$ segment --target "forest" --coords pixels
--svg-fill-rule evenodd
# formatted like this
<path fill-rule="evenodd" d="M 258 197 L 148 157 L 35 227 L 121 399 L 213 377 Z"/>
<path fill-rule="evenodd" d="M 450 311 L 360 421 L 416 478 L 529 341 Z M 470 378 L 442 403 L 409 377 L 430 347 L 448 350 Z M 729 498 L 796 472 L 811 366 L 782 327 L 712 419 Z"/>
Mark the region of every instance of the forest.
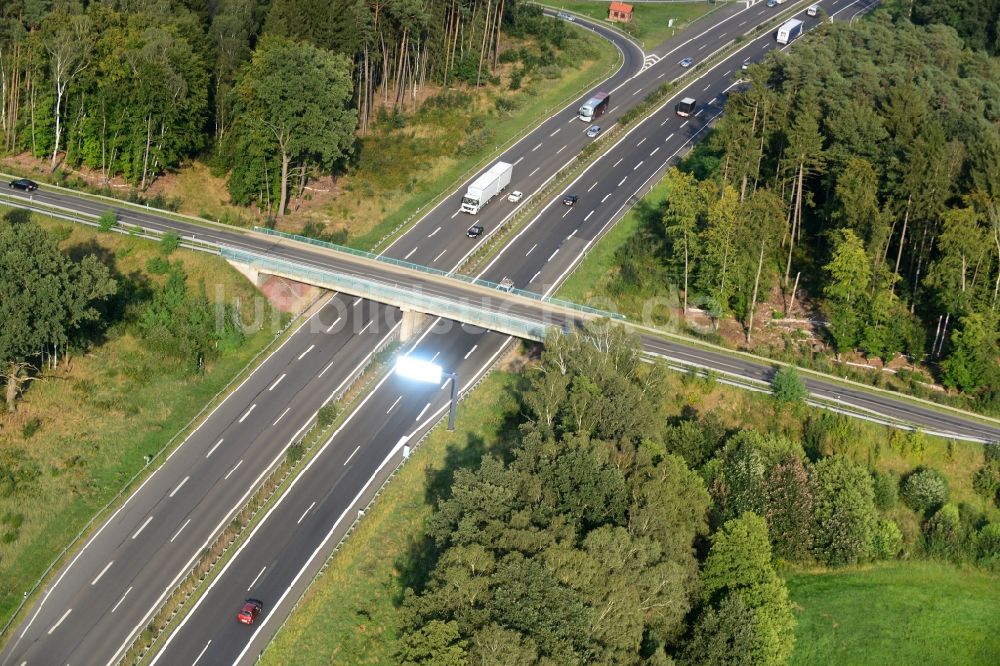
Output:
<path fill-rule="evenodd" d="M 1000 525 L 996 508 L 1000 461 L 995 447 L 988 447 L 974 478 L 976 501 L 956 500 L 944 473 L 920 463 L 900 473 L 878 468 L 880 456 L 919 460 L 927 443 L 919 434 L 892 433 L 886 441 L 861 437 L 842 416 L 805 409 L 793 370 L 775 398 L 757 403 L 756 411 L 772 412 L 759 429 L 735 427 L 717 410 L 689 405 L 669 416 L 675 397 L 665 368 L 643 363 L 637 343 L 612 325 L 598 325 L 564 336 L 555 333 L 517 386 L 512 446 L 487 454 L 475 468 L 458 467 L 447 485 L 428 483 L 428 502 L 437 506 L 398 574 L 410 587 L 402 596 L 402 617 L 397 664 L 784 664 L 794 649 L 795 614 L 781 572 L 791 567 L 834 569 L 897 559 L 929 558 L 995 570 L 1000 563 Z M 694 386 L 705 380 L 690 376 L 684 382 Z"/>
<path fill-rule="evenodd" d="M 997 309 L 1000 304 L 1000 60 L 981 50 L 970 49 L 952 28 L 936 24 L 916 26 L 901 13 L 882 11 L 853 25 L 831 24 L 801 40 L 789 54 L 774 54 L 745 73 L 746 88 L 730 97 L 725 113 L 709 138 L 667 176 L 668 194 L 664 209 L 619 251 L 618 291 L 650 292 L 674 283 L 683 297 L 684 312 L 694 305 L 718 317 L 729 314 L 741 322 L 748 347 L 757 331 L 750 313 L 776 289 L 783 293 L 786 310 L 796 294 L 807 293 L 814 318 L 827 322 L 823 333 L 835 354 L 856 351 L 888 361 L 900 354 L 931 365 L 945 387 L 961 390 L 994 412 L 1000 404 Z"/>
<path fill-rule="evenodd" d="M 10 0 L 0 4 L 0 151 L 44 157 L 52 169 L 85 167 L 99 173 L 103 184 L 120 177 L 136 191 L 143 191 L 160 175 L 181 166 L 195 156 L 206 158 L 222 173 L 229 173 L 229 189 L 234 204 L 256 203 L 276 216 L 285 212 L 290 190 L 303 188 L 309 178 L 335 172 L 356 156 L 356 138 L 367 134 L 379 111 L 411 110 L 426 85 L 475 87 L 496 81 L 493 73 L 500 63 L 502 37 L 508 34 L 544 33 L 556 45 L 566 30 L 559 21 L 542 21 L 540 9 L 511 0 L 373 0 L 357 3 L 310 0 L 105 0 L 86 2 L 58 0 Z"/>

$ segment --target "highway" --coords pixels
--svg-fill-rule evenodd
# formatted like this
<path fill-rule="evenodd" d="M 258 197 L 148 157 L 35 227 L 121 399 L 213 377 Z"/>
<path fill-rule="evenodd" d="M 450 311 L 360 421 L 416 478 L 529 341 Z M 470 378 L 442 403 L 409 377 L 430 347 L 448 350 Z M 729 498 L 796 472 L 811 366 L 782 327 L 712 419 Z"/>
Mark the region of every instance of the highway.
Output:
<path fill-rule="evenodd" d="M 258 369 L 92 538 L 51 587 L 9 643 L 2 663 L 108 663 L 155 610 L 162 595 L 239 502 L 293 439 L 297 430 L 390 330 L 396 316 L 386 308 L 340 297 L 313 317 L 323 325 L 307 325 Z M 415 442 L 437 418 L 448 396 L 444 387 L 416 388 L 390 376 L 385 378 L 301 476 L 205 595 L 165 651 L 160 663 L 230 663 L 240 656 L 250 661 L 269 638 L 315 569 L 350 521 L 354 498 L 377 487 L 377 477 L 398 464 L 400 441 Z M 482 273 L 489 280 L 511 277 L 518 286 L 550 293 L 624 208 L 721 109 L 725 93 L 744 58 L 758 58 L 775 44 L 770 35 L 747 43 L 739 53 L 679 94 L 691 94 L 705 102 L 700 115 L 687 123 L 666 109 L 628 132 L 613 149 L 567 188 L 581 197 L 575 208 L 564 208 L 552 201 Z M 475 244 L 463 232 L 473 221 L 495 228 L 515 207 L 500 199 L 488 205 L 478 220 L 456 213 L 459 191 L 388 248 L 390 255 L 451 270 Z M 552 117 L 501 157 L 517 164 L 511 188 L 531 193 L 586 142 L 583 124 L 570 118 L 586 94 L 566 110 Z M 463 388 L 472 387 L 510 339 L 441 321 L 414 351 L 459 372 Z M 613 110 L 599 122 L 608 124 L 627 107 L 615 108 L 618 98 L 640 99 L 658 83 L 681 72 L 676 60 L 690 55 L 691 46 L 663 53 L 666 57 L 629 82 L 625 67 L 638 71 L 644 55 L 617 37 L 625 55 L 623 68 L 602 89 L 612 88 Z M 178 227 L 175 222 L 122 210 L 123 221 L 180 229 L 184 234 L 258 252 L 326 265 L 327 257 L 310 249 L 220 230 Z M 236 624 L 233 616 L 246 595 L 265 600 L 265 614 L 253 630 Z M 733 366 L 733 358 L 667 344 L 653 350 L 696 358 L 703 365 Z M 762 7 L 710 16 L 722 33 Z M 98 214 L 108 207 L 45 191 L 35 198 L 52 198 L 73 209 L 91 205 Z M 942 416 L 885 399 L 892 408 L 914 410 L 936 422 Z M 856 399 L 837 386 L 817 384 L 818 390 L 834 391 L 847 401 Z M 745 373 L 768 372 L 760 365 L 748 364 Z M 367 319 L 390 323 L 363 329 Z M 336 332 L 334 312 L 340 313 L 342 330 Z M 723 39 L 712 33 L 701 40 Z"/>

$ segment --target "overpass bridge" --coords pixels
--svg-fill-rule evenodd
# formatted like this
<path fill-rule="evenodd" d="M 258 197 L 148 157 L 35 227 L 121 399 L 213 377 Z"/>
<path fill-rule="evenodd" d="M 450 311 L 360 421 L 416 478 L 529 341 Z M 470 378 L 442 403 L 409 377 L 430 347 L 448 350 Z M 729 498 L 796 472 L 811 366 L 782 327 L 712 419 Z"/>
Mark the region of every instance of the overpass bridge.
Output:
<path fill-rule="evenodd" d="M 543 341 L 548 330 L 555 328 L 564 331 L 581 326 L 587 321 L 605 318 L 624 320 L 622 315 L 556 299 L 533 292 L 502 286 L 495 282 L 431 268 L 388 257 L 258 227 L 255 232 L 271 236 L 277 245 L 304 243 L 311 246 L 318 261 L 303 257 L 293 261 L 274 254 L 220 246 L 219 254 L 257 285 L 266 276 L 276 276 L 379 302 L 399 308 L 403 313 L 403 340 L 422 328 L 427 316 L 440 317 L 482 329 L 496 331 L 524 339 Z"/>

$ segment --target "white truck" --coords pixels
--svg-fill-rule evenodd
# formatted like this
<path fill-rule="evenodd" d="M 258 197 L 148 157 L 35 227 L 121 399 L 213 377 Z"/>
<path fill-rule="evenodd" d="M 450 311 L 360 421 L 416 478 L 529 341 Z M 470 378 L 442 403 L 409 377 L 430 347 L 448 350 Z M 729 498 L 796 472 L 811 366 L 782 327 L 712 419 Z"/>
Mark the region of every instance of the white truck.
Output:
<path fill-rule="evenodd" d="M 494 197 L 510 184 L 512 173 L 512 165 L 504 162 L 498 162 L 487 171 L 470 184 L 462 200 L 460 211 L 474 215 Z"/>
<path fill-rule="evenodd" d="M 779 44 L 785 45 L 797 37 L 802 33 L 803 23 L 800 19 L 790 19 L 779 27 L 776 35 L 776 39 Z"/>

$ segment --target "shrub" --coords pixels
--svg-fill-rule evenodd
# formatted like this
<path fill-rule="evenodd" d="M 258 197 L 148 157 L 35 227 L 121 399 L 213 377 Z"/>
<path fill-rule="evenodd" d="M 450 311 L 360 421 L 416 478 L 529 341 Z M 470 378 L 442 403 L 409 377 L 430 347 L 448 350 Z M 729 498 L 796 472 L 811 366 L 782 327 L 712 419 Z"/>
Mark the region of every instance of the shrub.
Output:
<path fill-rule="evenodd" d="M 288 447 L 286 457 L 287 461 L 290 465 L 294 465 L 303 458 L 305 452 L 303 444 L 300 441 Z"/>
<path fill-rule="evenodd" d="M 921 467 L 916 470 L 907 477 L 903 483 L 901 495 L 905 504 L 915 511 L 924 512 L 934 511 L 946 503 L 949 496 L 947 481 L 941 473 L 931 468 Z"/>
<path fill-rule="evenodd" d="M 924 525 L 925 550 L 930 555 L 947 559 L 953 561 L 960 561 L 965 554 L 965 531 L 962 524 L 958 508 L 952 504 L 945 504 Z"/>
<path fill-rule="evenodd" d="M 872 535 L 871 555 L 874 559 L 883 560 L 893 559 L 898 555 L 902 548 L 903 539 L 902 534 L 897 524 L 891 520 L 884 519 L 879 521 Z"/>
<path fill-rule="evenodd" d="M 877 529 L 878 515 L 875 507 L 871 476 L 864 468 L 844 456 L 832 456 L 819 461 L 813 466 L 812 481 L 814 502 L 813 511 L 813 546 L 816 557 L 830 565 L 850 564 L 865 560 L 870 556 L 873 536 Z"/>
<path fill-rule="evenodd" d="M 978 557 L 982 559 L 989 558 L 1000 558 L 1000 523 L 989 523 L 980 530 L 977 536 L 977 551 Z"/>
<path fill-rule="evenodd" d="M 169 261 L 159 256 L 154 256 L 149 259 L 146 264 L 146 268 L 149 273 L 159 275 L 166 274 L 170 269 L 170 265 Z"/>
<path fill-rule="evenodd" d="M 99 229 L 103 232 L 111 231 L 118 223 L 118 217 L 116 212 L 112 210 L 108 210 L 101 214 L 98 220 Z"/>
<path fill-rule="evenodd" d="M 875 471 L 873 474 L 873 487 L 875 494 L 875 503 L 877 508 L 884 511 L 894 508 L 898 501 L 898 495 L 899 479 L 894 473 Z"/>
<path fill-rule="evenodd" d="M 772 379 L 772 391 L 775 398 L 779 403 L 799 404 L 803 403 L 808 394 L 807 388 L 794 367 L 784 366 L 777 370 Z"/>
<path fill-rule="evenodd" d="M 328 403 L 319 409 L 317 413 L 317 425 L 321 428 L 325 428 L 331 425 L 336 419 L 339 412 L 339 405 L 336 403 Z"/>
<path fill-rule="evenodd" d="M 22 428 L 22 436 L 26 439 L 31 438 L 40 428 L 42 423 L 39 418 L 35 417 L 27 421 Z"/>
<path fill-rule="evenodd" d="M 178 233 L 174 231 L 169 231 L 164 233 L 160 241 L 160 253 L 164 256 L 168 256 L 178 249 L 180 242 L 180 237 Z"/>
<path fill-rule="evenodd" d="M 995 461 L 991 461 L 976 471 L 973 477 L 973 487 L 974 491 L 988 501 L 995 501 L 997 496 L 997 492 L 1000 487 L 1000 464 Z"/>

